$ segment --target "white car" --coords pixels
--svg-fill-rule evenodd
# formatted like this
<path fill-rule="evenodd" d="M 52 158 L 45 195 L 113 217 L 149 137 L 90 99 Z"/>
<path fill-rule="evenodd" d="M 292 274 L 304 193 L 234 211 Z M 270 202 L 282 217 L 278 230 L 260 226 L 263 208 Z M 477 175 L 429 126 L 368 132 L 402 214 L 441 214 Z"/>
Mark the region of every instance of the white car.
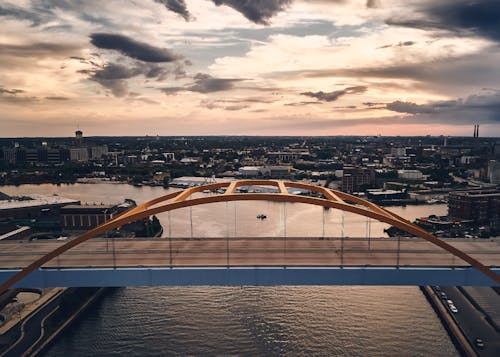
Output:
<path fill-rule="evenodd" d="M 455 305 L 451 304 L 452 305 L 449 305 L 450 310 L 454 313 L 458 313 L 458 310 Z"/>

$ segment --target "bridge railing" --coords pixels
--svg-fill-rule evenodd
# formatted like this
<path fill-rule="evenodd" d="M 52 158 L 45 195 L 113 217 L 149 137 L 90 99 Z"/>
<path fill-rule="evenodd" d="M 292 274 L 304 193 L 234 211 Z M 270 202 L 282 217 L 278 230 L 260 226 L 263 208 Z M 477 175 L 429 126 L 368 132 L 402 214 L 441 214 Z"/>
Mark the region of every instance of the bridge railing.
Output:
<path fill-rule="evenodd" d="M 312 267 L 316 266 L 355 267 L 363 266 L 404 267 L 465 267 L 470 265 L 446 251 L 422 239 L 416 238 L 306 237 L 215 237 L 213 238 L 135 238 L 131 239 L 117 238 L 100 238 L 92 239 L 66 252 L 45 264 L 42 268 L 111 267 L 246 267 L 251 266 Z M 0 242 L 0 268 L 22 268 L 35 259 L 51 251 L 65 241 L 49 241 L 17 242 L 12 241 Z M 454 245 L 491 267 L 500 266 L 500 244 L 495 241 L 472 241 L 468 239 L 448 239 L 449 243 Z"/>

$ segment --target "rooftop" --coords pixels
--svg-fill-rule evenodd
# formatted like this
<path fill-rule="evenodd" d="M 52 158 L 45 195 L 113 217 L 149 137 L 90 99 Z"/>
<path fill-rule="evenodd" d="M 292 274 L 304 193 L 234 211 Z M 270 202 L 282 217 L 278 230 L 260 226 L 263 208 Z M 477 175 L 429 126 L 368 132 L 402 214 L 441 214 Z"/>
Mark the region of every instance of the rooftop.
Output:
<path fill-rule="evenodd" d="M 21 200 L 14 198 L 9 199 L 0 201 L 0 210 L 15 209 L 21 208 L 42 206 L 53 205 L 79 204 L 78 200 L 63 197 L 59 196 L 47 196 L 36 194 L 30 195 L 31 199 L 25 199 Z"/>

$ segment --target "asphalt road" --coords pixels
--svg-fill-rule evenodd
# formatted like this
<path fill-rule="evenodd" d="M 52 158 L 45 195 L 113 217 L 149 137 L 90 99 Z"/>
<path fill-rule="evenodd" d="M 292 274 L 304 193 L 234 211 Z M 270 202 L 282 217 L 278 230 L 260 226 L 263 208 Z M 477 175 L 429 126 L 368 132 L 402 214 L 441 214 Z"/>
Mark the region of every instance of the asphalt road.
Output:
<path fill-rule="evenodd" d="M 485 318 L 485 316 L 481 311 L 477 310 L 474 306 L 460 290 L 456 287 L 441 287 L 441 290 L 445 292 L 449 299 L 453 301 L 458 310 L 458 313 L 452 313 L 448 308 L 448 310 L 460 327 L 469 341 L 480 357 L 496 357 L 500 356 L 500 335 L 490 324 Z M 477 338 L 482 339 L 485 345 L 484 349 L 479 349 L 475 346 L 474 341 Z M 446 301 L 441 300 L 445 306 L 448 306 Z"/>
<path fill-rule="evenodd" d="M 119 266 L 123 267 L 150 266 L 251 266 L 259 265 L 266 266 L 341 266 L 430 266 L 434 267 L 467 266 L 468 264 L 453 256 L 442 249 L 426 241 L 414 239 L 394 239 L 388 238 L 367 240 L 348 238 L 342 239 L 298 238 L 239 238 L 159 239 L 118 239 L 114 241 L 102 239 L 92 239 L 76 247 L 47 263 L 44 267 L 102 267 Z M 0 243 L 0 268 L 17 268 L 27 266 L 36 259 L 53 250 L 64 242 L 24 242 L 9 241 Z M 450 244 L 468 253 L 486 265 L 493 266 L 500 266 L 500 241 L 471 241 L 447 240 Z"/>
<path fill-rule="evenodd" d="M 36 310 L 26 319 L 21 322 L 7 333 L 8 336 L 18 336 L 8 350 L 4 351 L 0 353 L 0 357 L 21 356 L 40 338 L 42 330 L 41 329 L 42 322 L 48 314 L 58 307 L 59 295 L 51 300 L 42 307 Z M 19 335 L 19 331 L 22 333 Z"/>

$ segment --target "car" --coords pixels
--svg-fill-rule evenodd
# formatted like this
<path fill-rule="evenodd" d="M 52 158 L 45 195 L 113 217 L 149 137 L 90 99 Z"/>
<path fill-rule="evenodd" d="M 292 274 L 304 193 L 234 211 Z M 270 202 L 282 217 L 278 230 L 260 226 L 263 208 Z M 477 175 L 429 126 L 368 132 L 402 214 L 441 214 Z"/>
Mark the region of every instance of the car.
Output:
<path fill-rule="evenodd" d="M 482 349 L 484 348 L 484 344 L 483 340 L 479 338 L 475 338 L 474 343 L 474 344 L 478 349 Z"/>
<path fill-rule="evenodd" d="M 453 301 L 449 299 L 446 300 L 446 301 L 448 305 L 454 305 Z"/>
<path fill-rule="evenodd" d="M 449 305 L 450 310 L 454 313 L 458 313 L 458 310 L 455 305 L 451 304 L 452 305 Z"/>
<path fill-rule="evenodd" d="M 438 292 L 442 291 L 441 290 L 440 286 L 434 286 L 434 290 Z"/>
<path fill-rule="evenodd" d="M 441 298 L 441 299 L 446 300 L 447 298 L 447 297 L 446 293 L 445 293 L 441 291 L 439 294 Z"/>

